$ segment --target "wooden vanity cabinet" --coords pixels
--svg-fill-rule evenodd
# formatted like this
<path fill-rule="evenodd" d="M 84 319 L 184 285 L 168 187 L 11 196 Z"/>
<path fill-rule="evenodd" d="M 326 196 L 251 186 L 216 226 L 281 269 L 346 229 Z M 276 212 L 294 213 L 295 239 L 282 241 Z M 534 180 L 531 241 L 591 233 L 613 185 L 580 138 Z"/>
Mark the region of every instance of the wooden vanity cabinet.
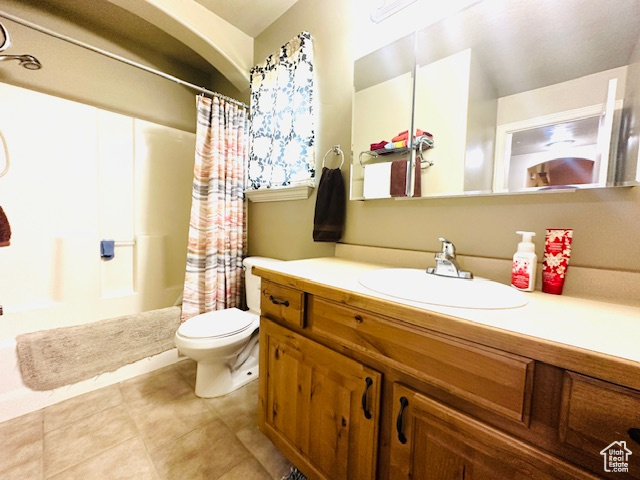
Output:
<path fill-rule="evenodd" d="M 261 299 L 259 427 L 309 479 L 407 479 L 418 480 L 483 479 L 640 479 L 640 395 L 633 365 L 569 347 L 547 346 L 522 336 L 502 341 L 493 330 L 474 325 L 456 326 L 454 333 L 438 328 L 444 318 L 430 313 L 416 312 L 391 303 L 313 285 L 278 274 L 265 283 Z M 601 452 L 609 443 L 625 441 L 631 451 L 628 472 L 605 473 Z M 432 329 L 424 326 L 433 317 Z"/>
<path fill-rule="evenodd" d="M 378 433 L 381 377 L 380 373 L 314 342 L 263 317 L 260 328 L 260 392 L 259 425 L 263 431 L 286 456 L 290 459 L 311 479 L 343 480 L 376 478 L 376 460 Z"/>

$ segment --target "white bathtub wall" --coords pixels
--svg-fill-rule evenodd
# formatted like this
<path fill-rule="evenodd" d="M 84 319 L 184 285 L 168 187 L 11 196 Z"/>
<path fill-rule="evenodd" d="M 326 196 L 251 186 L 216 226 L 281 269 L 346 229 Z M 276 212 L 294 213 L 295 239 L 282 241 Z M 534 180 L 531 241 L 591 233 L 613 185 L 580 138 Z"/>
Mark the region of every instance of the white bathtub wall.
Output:
<path fill-rule="evenodd" d="M 136 291 L 141 293 L 143 310 L 153 309 L 162 299 L 156 297 L 166 291 L 172 305 L 181 293 L 184 282 L 195 153 L 195 134 L 137 119 L 134 123 L 135 127 L 135 229 L 139 246 L 136 250 L 138 256 L 136 264 Z"/>
<path fill-rule="evenodd" d="M 172 305 L 181 292 L 184 276 L 195 145 L 195 134 L 163 126 L 10 85 L 0 84 L 0 126 L 7 140 L 11 158 L 11 170 L 0 181 L 0 204 L 6 212 L 12 226 L 12 245 L 0 250 L 0 302 L 7 314 L 43 306 L 52 308 L 51 316 L 40 310 L 35 318 L 11 330 L 6 317 L 0 318 L 1 330 L 9 334 L 88 322 Z M 115 247 L 115 259 L 106 262 L 99 257 L 100 239 L 136 243 Z"/>
<path fill-rule="evenodd" d="M 0 128 L 6 138 L 11 157 L 11 167 L 7 175 L 0 179 L 0 204 L 6 212 L 12 227 L 11 246 L 0 249 L 0 301 L 5 313 L 0 319 L 0 363 L 6 367 L 0 370 L 0 421 L 174 362 L 179 358 L 174 350 L 81 383 L 50 392 L 33 392 L 22 383 L 15 357 L 15 336 L 22 333 L 80 324 L 173 305 L 182 291 L 189 224 L 195 143 L 194 134 L 18 87 L 0 83 Z M 135 241 L 134 245 L 116 246 L 114 260 L 105 261 L 100 258 L 100 239 Z M 0 165 L 5 165 L 1 152 Z"/>
<path fill-rule="evenodd" d="M 99 235 L 100 239 L 111 239 L 120 242 L 133 242 L 135 237 L 134 216 L 134 118 L 103 111 L 98 112 L 98 143 L 97 147 L 98 175 L 98 203 Z M 115 246 L 115 256 L 113 260 L 100 262 L 101 297 L 106 298 L 134 294 L 134 245 Z"/>

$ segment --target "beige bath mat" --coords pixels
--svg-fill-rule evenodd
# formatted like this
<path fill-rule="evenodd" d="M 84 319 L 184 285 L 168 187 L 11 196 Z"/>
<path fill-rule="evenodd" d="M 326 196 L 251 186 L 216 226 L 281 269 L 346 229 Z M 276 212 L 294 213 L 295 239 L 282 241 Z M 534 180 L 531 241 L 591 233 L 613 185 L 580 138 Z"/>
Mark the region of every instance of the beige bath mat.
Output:
<path fill-rule="evenodd" d="M 166 308 L 104 320 L 92 323 L 19 335 L 16 339 L 19 364 L 24 383 L 30 388 L 38 391 L 49 390 L 90 378 L 102 373 L 113 371 L 123 366 L 170 349 L 174 347 L 174 335 L 180 324 L 181 308 L 174 306 Z"/>

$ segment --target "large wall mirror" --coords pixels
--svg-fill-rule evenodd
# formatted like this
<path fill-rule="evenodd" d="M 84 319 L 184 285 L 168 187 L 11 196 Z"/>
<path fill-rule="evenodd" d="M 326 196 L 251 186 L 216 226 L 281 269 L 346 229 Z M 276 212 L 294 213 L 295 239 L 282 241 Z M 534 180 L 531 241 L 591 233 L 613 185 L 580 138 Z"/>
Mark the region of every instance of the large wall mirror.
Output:
<path fill-rule="evenodd" d="M 638 167 L 638 135 L 640 119 L 640 2 L 636 0 L 481 0 L 456 13 L 355 60 L 352 150 L 351 199 L 364 199 L 416 196 L 424 197 L 535 192 L 553 190 L 635 185 L 640 183 Z M 403 149 L 403 132 L 414 132 L 414 136 Z"/>

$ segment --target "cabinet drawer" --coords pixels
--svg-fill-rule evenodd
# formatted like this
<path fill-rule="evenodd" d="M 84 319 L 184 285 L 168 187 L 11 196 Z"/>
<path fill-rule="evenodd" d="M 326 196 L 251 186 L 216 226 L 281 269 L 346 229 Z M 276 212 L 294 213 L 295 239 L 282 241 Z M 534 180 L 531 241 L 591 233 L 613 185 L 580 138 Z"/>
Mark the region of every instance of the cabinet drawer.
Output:
<path fill-rule="evenodd" d="M 389 318 L 339 304 L 313 296 L 309 303 L 308 325 L 314 333 L 389 363 L 395 368 L 404 371 L 474 404 L 491 410 L 528 426 L 534 367 L 533 360 L 486 347 L 453 339 L 444 335 L 424 331 L 393 320 Z"/>
<path fill-rule="evenodd" d="M 634 452 L 627 457 L 629 474 L 633 478 L 640 478 L 640 450 L 638 433 L 640 433 L 640 393 L 620 386 L 570 372 L 565 372 L 563 386 L 559 433 L 560 441 L 577 448 L 589 456 L 600 460 L 601 465 L 605 460 L 600 452 L 606 450 L 612 443 L 617 442 L 614 446 L 617 450 L 624 450 L 619 442 L 624 442 L 627 449 Z"/>
<path fill-rule="evenodd" d="M 263 279 L 261 283 L 261 314 L 274 319 L 279 319 L 304 328 L 304 293 L 298 290 L 273 283 Z"/>

